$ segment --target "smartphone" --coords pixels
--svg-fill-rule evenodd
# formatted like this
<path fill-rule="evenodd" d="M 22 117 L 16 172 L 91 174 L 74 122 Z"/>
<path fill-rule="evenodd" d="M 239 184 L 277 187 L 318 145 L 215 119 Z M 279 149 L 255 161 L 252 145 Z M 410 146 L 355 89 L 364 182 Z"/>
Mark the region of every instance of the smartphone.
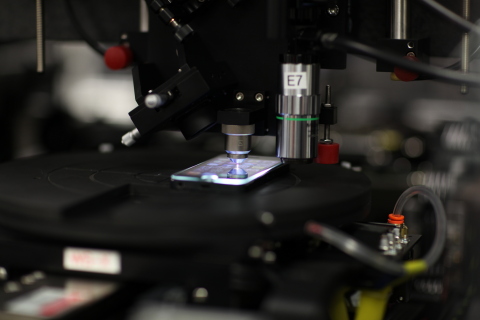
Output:
<path fill-rule="evenodd" d="M 173 174 L 171 178 L 173 188 L 178 189 L 212 189 L 220 191 L 243 191 L 270 179 L 274 177 L 278 174 L 286 171 L 287 165 L 283 164 L 279 158 L 262 156 L 250 156 L 241 164 L 236 164 L 230 161 L 227 155 L 220 155 L 214 158 Z"/>

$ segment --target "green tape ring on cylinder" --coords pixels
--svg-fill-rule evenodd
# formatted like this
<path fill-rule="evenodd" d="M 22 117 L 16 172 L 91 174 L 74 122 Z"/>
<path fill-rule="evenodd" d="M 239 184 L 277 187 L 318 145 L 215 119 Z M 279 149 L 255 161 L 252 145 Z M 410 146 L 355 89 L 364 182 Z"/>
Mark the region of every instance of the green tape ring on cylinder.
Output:
<path fill-rule="evenodd" d="M 275 117 L 279 120 L 294 121 L 314 121 L 319 120 L 319 117 L 311 118 L 287 118 L 279 116 Z"/>

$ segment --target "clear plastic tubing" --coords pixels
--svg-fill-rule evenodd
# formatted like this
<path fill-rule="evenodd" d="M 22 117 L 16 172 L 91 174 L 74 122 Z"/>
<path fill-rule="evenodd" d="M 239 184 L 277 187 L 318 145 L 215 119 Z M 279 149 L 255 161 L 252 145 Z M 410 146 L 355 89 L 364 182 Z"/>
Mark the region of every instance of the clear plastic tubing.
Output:
<path fill-rule="evenodd" d="M 436 221 L 435 237 L 431 249 L 423 258 L 429 267 L 433 265 L 440 257 L 443 251 L 446 239 L 446 232 L 447 222 L 446 215 L 443 204 L 437 195 L 430 189 L 424 186 L 413 186 L 402 193 L 397 202 L 394 208 L 394 214 L 402 214 L 404 206 L 411 197 L 417 195 L 421 195 L 428 199 L 431 204 L 432 204 Z"/>

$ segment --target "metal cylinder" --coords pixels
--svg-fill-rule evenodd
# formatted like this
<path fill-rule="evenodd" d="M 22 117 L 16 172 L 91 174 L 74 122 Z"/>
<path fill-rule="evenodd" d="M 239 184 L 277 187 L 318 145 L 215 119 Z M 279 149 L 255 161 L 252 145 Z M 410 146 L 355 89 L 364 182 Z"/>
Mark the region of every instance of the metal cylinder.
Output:
<path fill-rule="evenodd" d="M 391 23 L 391 39 L 408 39 L 409 36 L 408 31 L 408 22 L 409 24 L 408 15 L 408 0 L 392 0 Z"/>
<path fill-rule="evenodd" d="M 43 17 L 44 15 L 44 11 L 43 0 L 36 0 L 36 45 L 37 67 L 37 72 L 42 74 L 45 70 L 45 48 L 44 27 L 44 21 Z"/>
<path fill-rule="evenodd" d="M 230 160 L 235 163 L 242 163 L 248 156 L 248 154 L 251 150 L 251 137 L 255 131 L 255 125 L 228 125 L 222 124 L 222 131 L 226 136 L 225 145 L 225 149 Z"/>
<path fill-rule="evenodd" d="M 470 55 L 470 42 L 469 33 L 465 33 L 462 35 L 461 66 L 461 70 L 464 74 L 469 72 Z M 465 20 L 470 21 L 470 0 L 463 0 L 463 9 L 462 16 Z M 461 84 L 461 94 L 468 94 L 468 88 L 465 84 Z"/>
<path fill-rule="evenodd" d="M 310 64 L 296 63 L 284 63 L 282 66 L 282 92 L 277 98 L 277 117 L 278 121 L 277 128 L 277 157 L 281 158 L 283 162 L 311 162 L 317 155 L 318 132 L 320 108 L 321 104 L 319 90 L 320 66 L 314 63 Z"/>

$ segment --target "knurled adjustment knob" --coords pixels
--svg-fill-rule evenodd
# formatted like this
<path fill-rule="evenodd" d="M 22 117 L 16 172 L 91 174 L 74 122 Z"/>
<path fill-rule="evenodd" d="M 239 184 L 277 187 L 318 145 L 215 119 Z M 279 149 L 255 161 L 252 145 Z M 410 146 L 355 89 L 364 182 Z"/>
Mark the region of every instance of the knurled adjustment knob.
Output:
<path fill-rule="evenodd" d="M 127 67 L 132 63 L 133 59 L 133 52 L 128 46 L 121 45 L 110 47 L 105 53 L 104 56 L 104 60 L 107 67 L 113 70 L 118 70 L 123 69 Z"/>
<path fill-rule="evenodd" d="M 316 163 L 321 164 L 337 164 L 339 161 L 339 144 L 337 143 L 318 143 L 318 154 L 316 159 Z"/>
<path fill-rule="evenodd" d="M 407 82 L 415 80 L 419 77 L 419 74 L 415 72 L 411 71 L 395 66 L 394 69 L 394 74 L 398 79 L 402 81 Z M 414 62 L 418 62 L 420 61 L 417 57 L 413 56 L 408 56 L 408 55 L 403 57 L 403 58 Z"/>

